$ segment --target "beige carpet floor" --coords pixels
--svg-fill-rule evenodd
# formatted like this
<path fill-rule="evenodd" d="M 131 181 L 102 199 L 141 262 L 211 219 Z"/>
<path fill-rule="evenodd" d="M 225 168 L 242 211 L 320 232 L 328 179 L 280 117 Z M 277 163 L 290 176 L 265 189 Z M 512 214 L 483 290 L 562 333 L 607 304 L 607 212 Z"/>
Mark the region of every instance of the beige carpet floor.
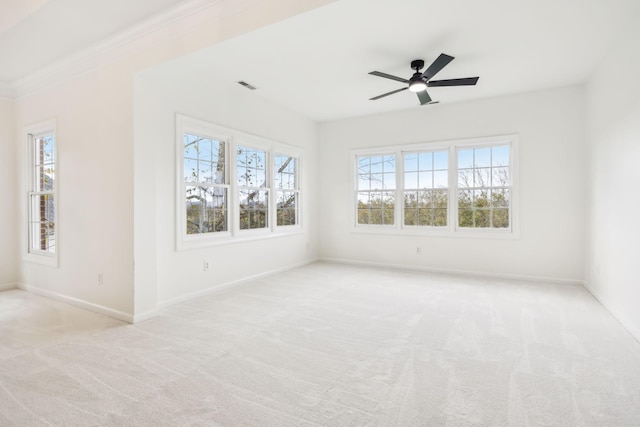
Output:
<path fill-rule="evenodd" d="M 640 344 L 580 286 L 478 279 L 317 263 L 163 310 L 159 317 L 137 325 L 130 325 L 18 290 L 0 292 L 0 426 L 92 426 L 96 425 L 135 426 L 640 426 Z"/>

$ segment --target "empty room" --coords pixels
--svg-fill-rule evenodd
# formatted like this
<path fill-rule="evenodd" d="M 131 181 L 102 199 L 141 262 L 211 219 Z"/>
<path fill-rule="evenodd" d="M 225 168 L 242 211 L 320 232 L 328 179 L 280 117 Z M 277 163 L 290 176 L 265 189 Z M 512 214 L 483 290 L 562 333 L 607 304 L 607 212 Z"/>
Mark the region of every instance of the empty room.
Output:
<path fill-rule="evenodd" d="M 636 0 L 454 0 L 446 3 L 429 0 L 10 0 L 0 3 L 0 426 L 640 426 L 640 138 L 640 3 Z"/>

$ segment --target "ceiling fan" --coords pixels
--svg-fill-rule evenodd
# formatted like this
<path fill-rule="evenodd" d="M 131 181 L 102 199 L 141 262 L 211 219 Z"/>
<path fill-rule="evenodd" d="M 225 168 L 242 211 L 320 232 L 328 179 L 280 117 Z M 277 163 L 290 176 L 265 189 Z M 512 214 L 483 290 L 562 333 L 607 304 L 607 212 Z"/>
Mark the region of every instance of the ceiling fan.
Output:
<path fill-rule="evenodd" d="M 373 71 L 368 74 L 385 78 L 408 84 L 408 86 L 369 99 L 376 100 L 408 89 L 409 90 L 416 93 L 419 99 L 421 105 L 436 103 L 439 101 L 433 101 L 426 90 L 429 87 L 462 86 L 475 85 L 480 77 L 475 77 L 440 80 L 431 80 L 434 76 L 453 60 L 454 57 L 441 53 L 437 59 L 422 73 L 419 72 L 424 66 L 424 60 L 415 60 L 411 62 L 411 68 L 416 71 L 409 80 L 381 72 L 377 71 Z"/>

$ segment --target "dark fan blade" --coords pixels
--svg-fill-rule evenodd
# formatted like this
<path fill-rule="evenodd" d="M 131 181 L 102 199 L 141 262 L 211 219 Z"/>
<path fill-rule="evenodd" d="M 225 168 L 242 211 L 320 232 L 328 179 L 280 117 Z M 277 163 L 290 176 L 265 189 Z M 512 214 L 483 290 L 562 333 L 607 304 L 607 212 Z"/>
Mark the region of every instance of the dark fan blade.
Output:
<path fill-rule="evenodd" d="M 479 77 L 474 77 L 470 78 L 449 79 L 445 80 L 429 81 L 426 86 L 432 87 L 455 86 L 459 86 L 476 85 L 477 81 L 478 81 Z"/>
<path fill-rule="evenodd" d="M 417 95 L 420 101 L 421 106 L 422 105 L 430 103 L 432 100 L 428 93 L 427 93 L 425 89 L 424 91 L 416 92 Z"/>
<path fill-rule="evenodd" d="M 423 76 L 428 80 L 432 78 L 448 64 L 454 59 L 454 57 L 441 53 L 439 57 L 424 71 Z"/>
<path fill-rule="evenodd" d="M 402 78 L 388 74 L 376 71 L 373 71 L 368 74 L 372 75 L 390 79 L 408 84 L 410 82 L 409 81 L 403 78 Z"/>
<path fill-rule="evenodd" d="M 371 100 L 375 100 L 391 95 L 408 89 L 408 87 L 406 87 L 386 93 L 372 98 L 369 99 Z"/>

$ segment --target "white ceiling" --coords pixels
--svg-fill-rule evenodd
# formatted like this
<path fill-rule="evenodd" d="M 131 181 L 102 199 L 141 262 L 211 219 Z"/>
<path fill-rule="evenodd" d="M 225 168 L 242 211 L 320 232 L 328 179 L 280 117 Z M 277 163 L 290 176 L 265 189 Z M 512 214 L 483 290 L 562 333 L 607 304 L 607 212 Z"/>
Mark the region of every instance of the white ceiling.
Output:
<path fill-rule="evenodd" d="M 87 48 L 153 15 L 185 1 L 180 0 L 0 0 L 0 82 L 9 83 L 26 76 L 49 64 Z"/>
<path fill-rule="evenodd" d="M 443 52 L 456 57 L 435 79 L 481 76 L 476 87 L 432 88 L 428 91 L 434 99 L 446 103 L 583 83 L 640 10 L 639 0 L 340 0 L 326 6 L 218 44 L 159 67 L 174 67 L 208 73 L 212 79 L 230 83 L 243 79 L 259 88 L 253 94 L 302 113 L 315 120 L 322 121 L 411 108 L 439 108 L 435 105 L 419 107 L 416 95 L 407 91 L 373 102 L 369 98 L 402 87 L 402 83 L 368 75 L 370 71 L 377 70 L 407 78 L 412 74 L 408 64 L 414 59 L 424 59 L 427 65 Z M 186 0 L 124 0 L 94 1 L 82 0 L 1 0 L 0 15 L 25 2 L 13 23 L 0 22 L 0 80 L 11 81 L 35 71 L 44 64 L 88 46 L 144 18 Z"/>

